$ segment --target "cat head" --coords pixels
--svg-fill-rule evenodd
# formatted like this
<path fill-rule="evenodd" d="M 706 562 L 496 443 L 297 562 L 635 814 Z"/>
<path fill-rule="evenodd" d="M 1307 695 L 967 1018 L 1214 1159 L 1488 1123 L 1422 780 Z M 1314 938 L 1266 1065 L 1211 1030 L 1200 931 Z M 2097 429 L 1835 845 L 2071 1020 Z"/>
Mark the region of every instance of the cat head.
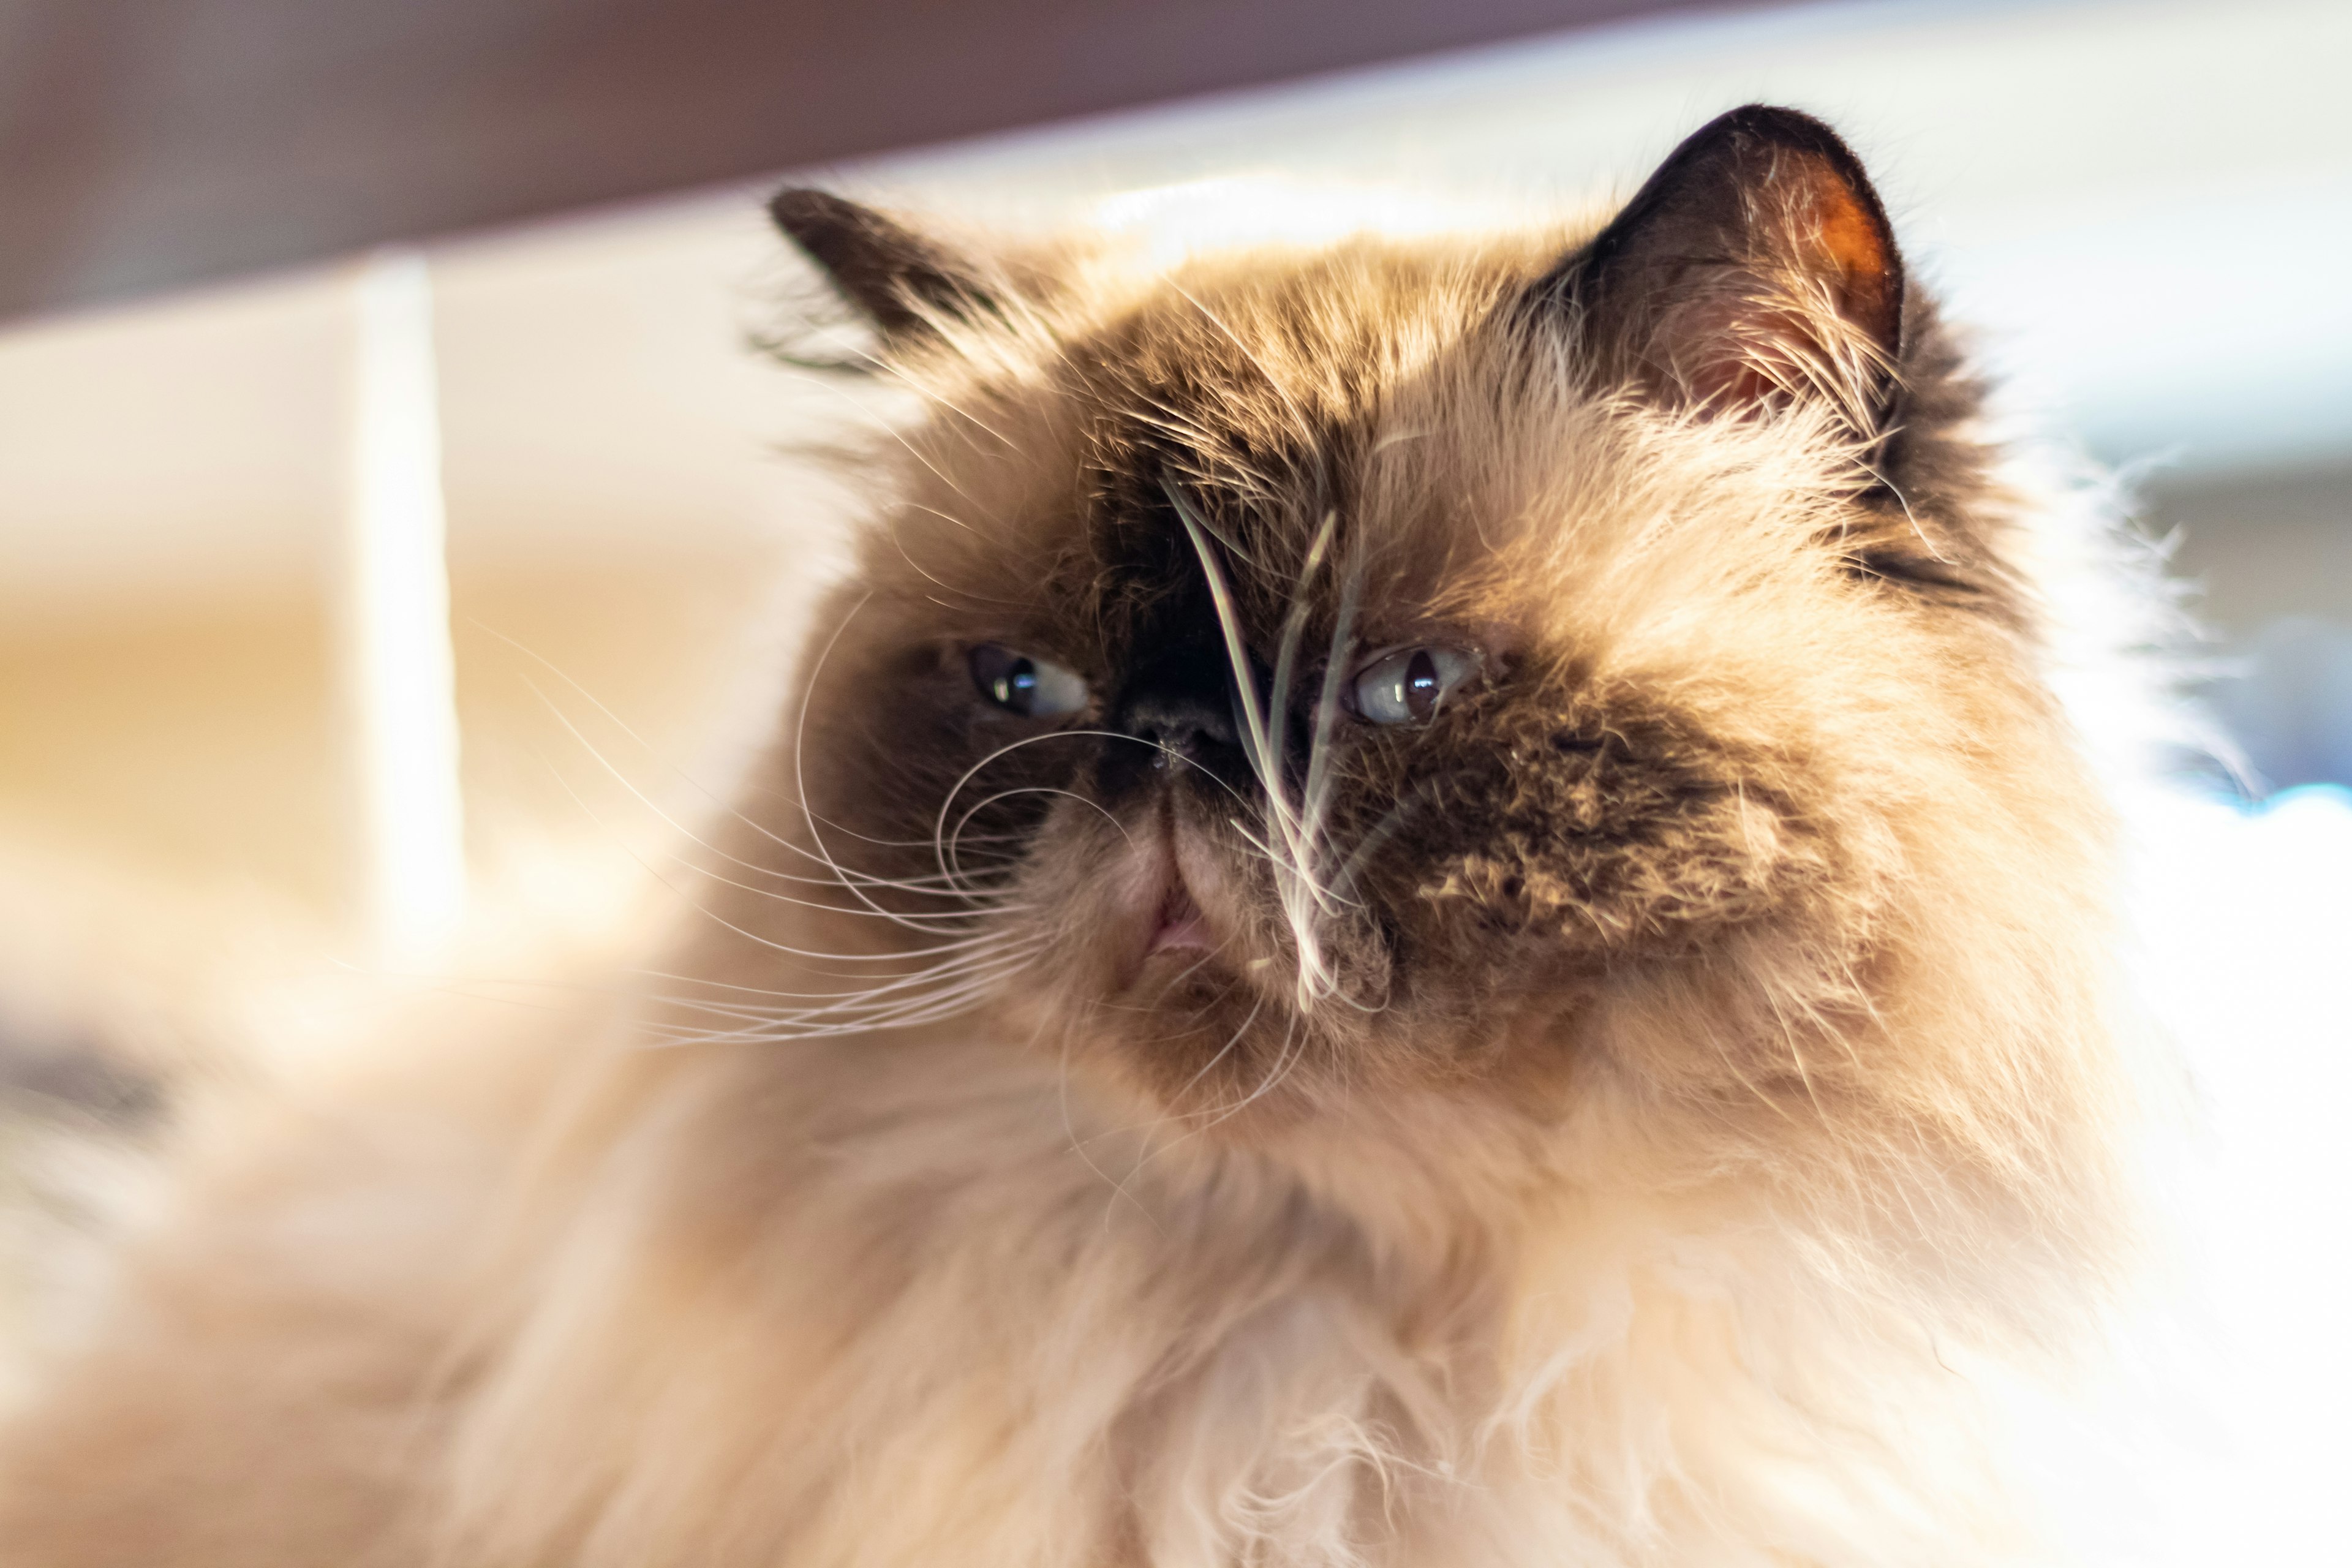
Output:
<path fill-rule="evenodd" d="M 1558 1108 L 1612 1085 L 1662 1103 L 1769 1109 L 1927 1103 L 1977 1068 L 1953 1053 L 2037 1051 L 2001 1010 L 2049 977 L 2033 967 L 2059 906 L 2080 912 L 2092 827 L 2063 731 L 2034 672 L 2032 609 L 2007 557 L 2005 511 L 1969 428 L 1977 395 L 1904 268 L 1885 213 L 1851 151 L 1815 120 L 1751 106 L 1699 130 L 1598 230 L 1213 256 L 1140 277 L 1098 257 L 961 247 L 827 194 L 785 191 L 772 215 L 877 330 L 878 368 L 920 393 L 927 414 L 889 448 L 887 498 L 809 649 L 756 858 L 780 875 L 837 878 L 822 913 L 740 898 L 730 920 L 887 973 L 837 1015 L 860 1026 L 983 1025 L 1240 1136 L 1412 1091 Z M 1919 1018 L 1974 1009 L 1985 1045 L 1916 1045 Z"/>

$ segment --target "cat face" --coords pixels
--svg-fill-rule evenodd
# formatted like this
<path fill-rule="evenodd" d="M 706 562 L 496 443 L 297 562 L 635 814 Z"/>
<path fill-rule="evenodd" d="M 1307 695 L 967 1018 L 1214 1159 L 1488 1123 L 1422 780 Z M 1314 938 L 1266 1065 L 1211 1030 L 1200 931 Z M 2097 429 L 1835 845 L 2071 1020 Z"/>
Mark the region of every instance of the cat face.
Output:
<path fill-rule="evenodd" d="M 1801 115 L 1742 110 L 1702 132 L 1597 236 L 1231 258 L 1118 288 L 960 259 L 867 211 L 805 192 L 779 197 L 776 216 L 883 329 L 893 365 L 930 395 L 893 500 L 809 657 L 797 781 L 821 854 L 854 870 L 843 923 L 942 968 L 935 994 L 1212 1121 L 1281 1120 L 1395 1082 L 1559 1096 L 1600 1073 L 1695 1093 L 1822 1092 L 1790 1031 L 1838 1031 L 1879 1011 L 1947 865 L 1990 847 L 2013 858 L 2060 742 L 2028 667 L 1947 354 L 1906 293 L 1885 219 L 1847 150 Z"/>

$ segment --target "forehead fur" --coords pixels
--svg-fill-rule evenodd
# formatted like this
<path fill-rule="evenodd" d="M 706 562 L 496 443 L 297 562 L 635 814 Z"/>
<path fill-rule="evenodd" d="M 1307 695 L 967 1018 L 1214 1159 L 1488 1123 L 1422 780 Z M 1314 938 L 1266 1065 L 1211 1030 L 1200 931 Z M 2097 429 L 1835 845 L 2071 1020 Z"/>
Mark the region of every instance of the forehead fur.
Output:
<path fill-rule="evenodd" d="M 1879 473 L 1827 407 L 1804 404 L 1760 420 L 1716 420 L 1643 404 L 1592 374 L 1572 331 L 1531 324 L 1515 305 L 1570 237 L 1554 233 L 1465 244 L 1353 243 L 1327 252 L 1207 259 L 1145 282 L 1122 279 L 1061 299 L 1057 313 L 917 363 L 934 416 L 911 437 L 904 503 L 869 546 L 870 575 L 999 632 L 1040 636 L 1069 656 L 1070 616 L 1084 607 L 1087 640 L 1112 634 L 1133 599 L 1198 571 L 1174 508 L 1181 496 L 1232 553 L 1241 607 L 1257 635 L 1269 636 L 1303 587 L 1318 536 L 1360 592 L 1362 641 L 1398 641 L 1438 625 L 1658 673 L 1662 660 L 1706 666 L 1781 624 L 1797 647 L 1820 653 L 1857 614 L 1899 626 L 1908 607 L 1851 593 L 1852 542 L 1886 523 L 1864 503 Z"/>

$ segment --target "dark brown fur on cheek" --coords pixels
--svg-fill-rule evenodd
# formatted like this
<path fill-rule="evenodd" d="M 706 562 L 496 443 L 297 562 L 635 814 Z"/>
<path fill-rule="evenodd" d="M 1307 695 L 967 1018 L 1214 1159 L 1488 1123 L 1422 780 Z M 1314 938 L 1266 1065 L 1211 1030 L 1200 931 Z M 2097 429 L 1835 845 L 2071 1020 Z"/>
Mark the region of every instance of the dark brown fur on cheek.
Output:
<path fill-rule="evenodd" d="M 1686 952 L 1719 931 L 1764 918 L 1818 886 L 1832 869 L 1830 847 L 1788 799 L 1785 761 L 1738 754 L 1696 724 L 1657 709 L 1637 690 L 1534 673 L 1443 720 L 1444 763 L 1423 769 L 1410 831 L 1402 833 L 1382 882 L 1429 984 L 1442 984 L 1445 971 L 1493 957 L 1501 940 L 1524 962 L 1536 943 L 1554 968 L 1591 970 L 1622 959 Z"/>
<path fill-rule="evenodd" d="M 826 942 L 860 946 L 898 935 L 908 948 L 931 944 L 941 923 L 972 915 L 1015 874 L 1059 790 L 1091 762 L 1098 744 L 1080 717 L 1060 721 L 1024 719 L 985 702 L 967 662 L 972 643 L 1001 638 L 1043 655 L 1076 658 L 1033 635 L 943 617 L 939 605 L 913 593 L 867 593 L 842 598 L 813 648 L 805 691 L 786 718 L 796 732 L 799 759 L 791 777 L 760 800 L 752 857 L 770 872 L 798 879 L 793 897 L 844 911 L 851 921 Z M 922 921 L 927 930 L 884 927 L 866 918 L 876 906 Z M 840 867 L 837 887 L 811 886 L 805 879 L 830 861 Z M 773 912 L 755 901 L 750 908 L 762 921 Z"/>

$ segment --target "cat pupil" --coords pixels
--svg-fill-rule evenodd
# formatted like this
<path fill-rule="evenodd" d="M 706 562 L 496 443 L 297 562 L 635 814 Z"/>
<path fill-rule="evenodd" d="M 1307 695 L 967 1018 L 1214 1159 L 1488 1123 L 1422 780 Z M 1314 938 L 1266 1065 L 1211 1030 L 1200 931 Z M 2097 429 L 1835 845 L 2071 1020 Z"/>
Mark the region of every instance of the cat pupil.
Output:
<path fill-rule="evenodd" d="M 1372 663 L 1359 675 L 1354 695 L 1356 714 L 1370 722 L 1383 725 L 1426 722 L 1435 715 L 1446 695 L 1475 671 L 1476 660 L 1464 650 L 1440 644 L 1395 650 Z"/>
<path fill-rule="evenodd" d="M 1037 681 L 1034 664 L 1028 658 L 1020 658 L 994 682 L 994 696 L 999 702 L 1018 711 L 1025 712 L 1030 709 Z"/>
<path fill-rule="evenodd" d="M 1004 710 L 1026 718 L 1057 718 L 1082 710 L 1088 700 L 1088 689 L 1082 676 L 1051 660 L 1023 655 L 998 645 L 987 644 L 973 647 L 969 656 L 971 674 L 977 694 Z"/>
<path fill-rule="evenodd" d="M 1433 710 L 1441 692 L 1442 681 L 1434 661 L 1428 649 L 1415 650 L 1408 665 L 1403 684 L 1405 706 L 1415 720 L 1427 719 Z"/>

